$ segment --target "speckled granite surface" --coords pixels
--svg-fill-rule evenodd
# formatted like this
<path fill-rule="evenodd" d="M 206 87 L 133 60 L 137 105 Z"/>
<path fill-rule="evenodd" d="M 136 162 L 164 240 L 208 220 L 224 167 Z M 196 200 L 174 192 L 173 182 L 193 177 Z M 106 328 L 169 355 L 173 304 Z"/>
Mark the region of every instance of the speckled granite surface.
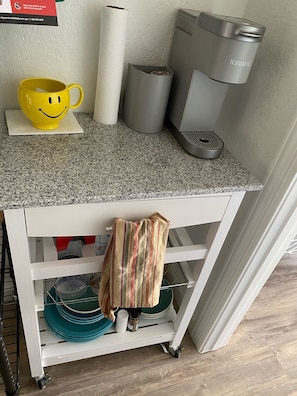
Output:
<path fill-rule="evenodd" d="M 3 130 L 2 145 L 0 152 L 0 178 L 1 182 L 0 209 L 61 205 L 77 203 L 92 203 L 109 201 L 163 197 L 177 197 L 244 190 L 249 191 L 260 190 L 262 186 L 226 149 L 217 160 L 205 160 L 196 158 L 188 154 L 183 150 L 169 131 L 165 130 L 157 134 L 143 134 L 129 129 L 121 119 L 116 125 L 110 126 L 100 125 L 94 121 L 91 114 L 75 113 L 77 119 L 84 130 L 84 134 L 66 135 L 8 136 L 7 130 Z"/>

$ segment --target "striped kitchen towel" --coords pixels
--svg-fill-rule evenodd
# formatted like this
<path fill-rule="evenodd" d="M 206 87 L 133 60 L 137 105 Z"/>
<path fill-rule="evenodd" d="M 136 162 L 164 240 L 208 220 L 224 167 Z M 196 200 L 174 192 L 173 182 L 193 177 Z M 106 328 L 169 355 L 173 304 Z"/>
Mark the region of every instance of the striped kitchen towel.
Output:
<path fill-rule="evenodd" d="M 113 226 L 113 232 L 107 248 L 103 264 L 98 297 L 101 310 L 104 315 L 111 320 L 115 321 L 114 310 L 115 307 L 129 308 L 152 307 L 159 303 L 160 289 L 162 282 L 164 266 L 164 260 L 167 243 L 169 228 L 169 221 L 158 213 L 154 213 L 151 217 L 137 221 L 126 221 L 120 218 L 115 219 Z"/>

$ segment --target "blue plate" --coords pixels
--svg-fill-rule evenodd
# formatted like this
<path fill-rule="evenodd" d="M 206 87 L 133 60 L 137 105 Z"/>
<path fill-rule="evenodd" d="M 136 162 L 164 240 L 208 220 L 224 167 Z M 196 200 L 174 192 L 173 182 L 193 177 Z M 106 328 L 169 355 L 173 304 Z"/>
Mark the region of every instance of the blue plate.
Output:
<path fill-rule="evenodd" d="M 47 305 L 45 306 L 44 313 L 45 319 L 49 327 L 55 334 L 64 339 L 68 341 L 77 342 L 89 341 L 104 335 L 113 324 L 113 322 L 105 318 L 102 319 L 94 323 L 88 324 L 83 323 L 83 324 L 72 323 L 67 320 L 60 315 L 57 309 L 57 305 L 53 303 L 51 297 L 47 295 Z M 54 297 L 55 293 L 54 288 L 50 289 L 50 294 Z"/>
<path fill-rule="evenodd" d="M 70 300 L 63 300 L 61 297 L 60 301 L 64 304 L 65 310 L 69 311 L 73 314 L 76 314 L 80 316 L 84 315 L 89 316 L 93 316 L 94 313 L 98 313 L 100 310 L 98 299 L 98 296 L 92 291 L 91 287 L 87 287 L 87 290 L 85 295 L 83 299 L 82 297 L 79 302 L 73 302 Z"/>
<path fill-rule="evenodd" d="M 94 301 L 98 308 L 92 313 L 85 313 L 85 311 L 73 311 L 67 308 L 61 300 L 59 296 L 57 295 L 55 287 L 49 291 L 52 300 L 56 302 L 56 306 L 58 311 L 61 316 L 70 321 L 74 323 L 82 324 L 86 324 L 98 321 L 104 317 L 98 305 L 98 296 L 94 296 L 92 290 L 84 297 L 82 297 L 83 301 L 79 300 L 74 304 L 73 299 L 71 305 L 76 306 L 76 304 L 79 306 L 83 305 L 85 307 L 94 307 Z M 92 301 L 85 301 L 85 298 L 87 298 Z"/>
<path fill-rule="evenodd" d="M 78 317 L 76 316 L 71 314 L 71 312 L 67 312 L 61 304 L 57 304 L 57 310 L 62 317 L 67 320 L 73 323 L 82 324 L 89 324 L 94 323 L 104 318 L 104 317 L 100 310 L 98 313 L 91 317 L 82 317 L 84 316 Z"/>
<path fill-rule="evenodd" d="M 151 308 L 142 308 L 142 310 L 141 310 L 144 314 L 151 315 L 159 314 L 167 309 L 171 303 L 173 298 L 173 293 L 171 288 L 167 288 L 160 291 L 159 303 L 155 306 Z M 165 279 L 163 279 L 162 284 L 162 286 L 169 286 L 169 282 Z"/>

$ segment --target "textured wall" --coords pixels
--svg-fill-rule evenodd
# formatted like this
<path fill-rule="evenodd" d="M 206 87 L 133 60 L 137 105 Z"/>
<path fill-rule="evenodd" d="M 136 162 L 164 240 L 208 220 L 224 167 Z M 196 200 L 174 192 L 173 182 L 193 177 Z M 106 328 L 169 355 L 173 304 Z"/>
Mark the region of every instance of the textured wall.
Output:
<path fill-rule="evenodd" d="M 59 79 L 67 83 L 76 82 L 81 84 L 85 91 L 85 99 L 83 104 L 80 108 L 81 111 L 93 112 L 97 71 L 99 44 L 99 20 L 101 7 L 108 4 L 125 7 L 129 10 L 129 15 L 126 48 L 126 62 L 145 64 L 165 64 L 168 57 L 177 9 L 181 8 L 198 9 L 219 12 L 224 12 L 231 15 L 242 14 L 246 0 L 115 0 L 108 2 L 101 0 L 66 0 L 57 4 L 59 27 L 11 25 L 0 25 L 1 38 L 0 43 L 0 119 L 3 118 L 3 109 L 9 109 L 18 108 L 17 97 L 17 85 L 20 80 L 33 76 L 46 76 Z"/>
<path fill-rule="evenodd" d="M 227 147 L 245 164 L 248 169 L 264 183 L 264 189 L 259 193 L 247 194 L 233 225 L 198 306 L 192 322 L 192 338 L 199 348 L 207 342 L 206 350 L 212 344 L 214 339 L 224 334 L 225 342 L 245 313 L 256 292 L 269 276 L 276 257 L 268 257 L 264 252 L 279 235 L 274 221 L 276 216 L 280 227 L 288 221 L 287 217 L 280 220 L 280 213 L 289 213 L 289 203 L 285 210 L 281 211 L 282 196 L 288 187 L 290 179 L 297 170 L 297 162 L 285 157 L 281 152 L 281 146 L 293 144 L 290 148 L 295 147 L 292 138 L 296 141 L 296 127 L 292 128 L 296 121 L 297 85 L 297 0 L 249 0 L 244 16 L 267 26 L 267 30 L 253 69 L 247 84 L 230 88 L 221 117 L 217 126 L 217 132 L 224 140 Z M 279 177 L 277 165 L 281 165 L 290 160 L 288 177 L 284 180 Z M 259 265 L 265 265 L 260 272 Z M 291 141 L 286 142 L 290 134 Z M 258 244 L 264 241 L 263 246 Z M 265 263 L 261 262 L 264 256 Z"/>
<path fill-rule="evenodd" d="M 297 49 L 296 45 L 297 39 L 297 5 L 296 0 L 249 0 L 244 16 L 265 25 L 267 29 L 252 71 L 247 84 L 240 86 L 232 86 L 229 90 L 228 95 L 217 130 L 231 151 L 235 155 L 247 166 L 249 170 L 263 182 L 270 171 L 281 146 L 284 142 L 287 135 L 295 118 L 297 98 Z"/>
<path fill-rule="evenodd" d="M 29 76 L 48 76 L 59 79 L 67 83 L 78 82 L 83 86 L 86 96 L 82 110 L 92 111 L 95 91 L 99 44 L 99 27 L 100 9 L 106 2 L 95 0 L 67 0 L 57 4 L 59 27 L 47 27 L 12 25 L 0 25 L 2 39 L 0 43 L 1 49 L 0 71 L 1 79 L 1 104 L 8 108 L 17 106 L 16 93 L 18 81 Z M 201 7 L 206 8 L 206 1 L 171 1 L 158 2 L 153 0 L 145 1 L 132 0 L 112 2 L 112 4 L 121 5 L 129 9 L 129 22 L 127 36 L 126 59 L 133 62 L 164 62 L 168 52 L 168 48 L 172 32 L 175 12 L 180 3 L 188 7 L 197 7 L 197 3 L 201 3 Z"/>

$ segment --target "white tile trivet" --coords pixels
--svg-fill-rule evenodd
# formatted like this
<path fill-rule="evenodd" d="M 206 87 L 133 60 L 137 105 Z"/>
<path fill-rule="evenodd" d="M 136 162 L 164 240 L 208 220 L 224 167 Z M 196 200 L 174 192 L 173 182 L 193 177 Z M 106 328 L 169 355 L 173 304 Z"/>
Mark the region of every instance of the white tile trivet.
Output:
<path fill-rule="evenodd" d="M 36 128 L 32 126 L 31 121 L 27 119 L 21 110 L 6 110 L 5 112 L 9 135 L 33 135 L 68 134 L 83 133 L 83 130 L 76 119 L 72 111 L 68 111 L 66 117 L 60 121 L 58 128 L 51 130 L 41 130 Z"/>

